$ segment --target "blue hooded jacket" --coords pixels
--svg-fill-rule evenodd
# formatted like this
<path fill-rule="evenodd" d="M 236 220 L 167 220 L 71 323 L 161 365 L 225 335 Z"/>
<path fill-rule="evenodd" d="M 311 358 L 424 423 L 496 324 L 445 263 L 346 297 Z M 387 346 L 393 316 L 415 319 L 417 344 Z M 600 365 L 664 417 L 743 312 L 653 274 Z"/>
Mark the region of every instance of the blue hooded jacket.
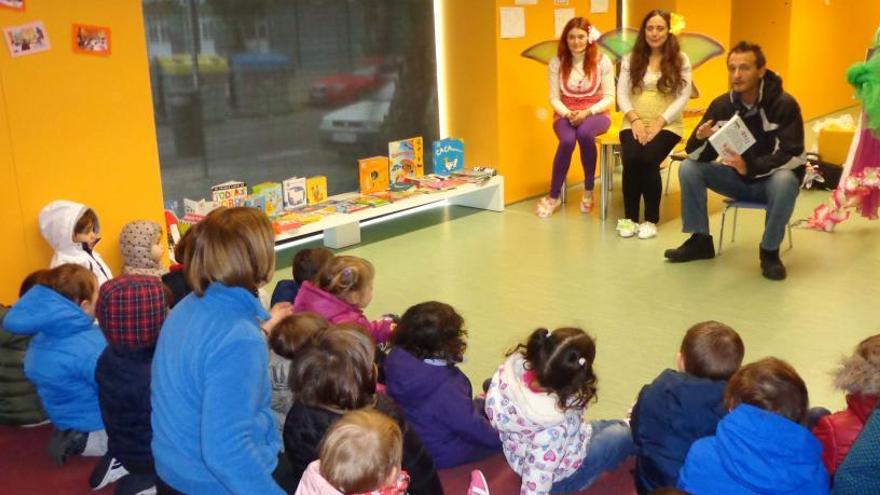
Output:
<path fill-rule="evenodd" d="M 91 432 L 104 429 L 99 405 L 95 372 L 98 358 L 106 346 L 105 338 L 91 317 L 77 305 L 56 291 L 41 285 L 36 285 L 26 293 L 4 318 L 3 324 L 10 332 L 34 336 L 25 355 L 24 367 L 25 375 L 35 386 L 47 413 L 56 428 L 63 430 L 71 429 L 83 432 Z"/>
<path fill-rule="evenodd" d="M 824 495 L 829 493 L 829 478 L 821 458 L 822 446 L 808 429 L 780 415 L 746 404 L 740 404 L 718 423 L 716 435 L 699 440 L 693 445 L 679 474 L 678 487 L 694 495 L 751 495 Z"/>

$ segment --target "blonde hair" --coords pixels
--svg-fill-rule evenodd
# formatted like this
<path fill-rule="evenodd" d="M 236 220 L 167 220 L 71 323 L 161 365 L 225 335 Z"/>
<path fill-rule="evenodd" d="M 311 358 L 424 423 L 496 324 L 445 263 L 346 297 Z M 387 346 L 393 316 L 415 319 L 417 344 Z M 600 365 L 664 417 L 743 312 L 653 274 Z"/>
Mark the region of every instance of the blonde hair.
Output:
<path fill-rule="evenodd" d="M 348 412 L 328 429 L 319 446 L 321 476 L 342 493 L 364 493 L 382 488 L 396 469 L 400 468 L 402 456 L 402 435 L 400 427 L 389 417 L 373 409 L 362 409 Z"/>
<path fill-rule="evenodd" d="M 201 223 L 198 234 L 192 241 L 185 268 L 186 278 L 193 290 L 198 296 L 202 296 L 212 282 L 220 282 L 227 286 L 240 287 L 252 291 L 271 280 L 275 266 L 274 235 L 270 222 L 265 214 L 253 208 L 243 207 L 214 209 Z"/>
<path fill-rule="evenodd" d="M 351 295 L 361 292 L 372 283 L 375 273 L 373 265 L 365 259 L 354 256 L 335 256 L 324 264 L 317 277 L 316 283 L 317 287 L 351 303 Z"/>

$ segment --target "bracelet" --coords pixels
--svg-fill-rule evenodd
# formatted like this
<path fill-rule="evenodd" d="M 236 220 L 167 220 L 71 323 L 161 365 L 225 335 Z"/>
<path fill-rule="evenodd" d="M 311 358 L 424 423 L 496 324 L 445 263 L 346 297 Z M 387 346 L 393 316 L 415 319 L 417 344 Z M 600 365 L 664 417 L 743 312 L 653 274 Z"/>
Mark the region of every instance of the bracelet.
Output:
<path fill-rule="evenodd" d="M 630 124 L 633 124 L 638 121 L 640 121 L 643 119 L 637 118 L 632 120 L 631 119 Z"/>

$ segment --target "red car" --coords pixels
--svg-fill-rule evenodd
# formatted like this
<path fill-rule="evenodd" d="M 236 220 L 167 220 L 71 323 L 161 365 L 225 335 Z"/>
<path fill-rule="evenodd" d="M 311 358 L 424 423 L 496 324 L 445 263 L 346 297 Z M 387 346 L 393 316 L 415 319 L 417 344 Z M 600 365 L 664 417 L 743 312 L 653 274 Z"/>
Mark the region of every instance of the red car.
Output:
<path fill-rule="evenodd" d="M 318 79 L 312 83 L 310 91 L 310 99 L 312 103 L 320 105 L 331 105 L 335 106 L 350 103 L 377 89 L 381 81 L 381 66 L 377 64 L 360 68 L 349 74 L 342 74 L 329 76 Z"/>

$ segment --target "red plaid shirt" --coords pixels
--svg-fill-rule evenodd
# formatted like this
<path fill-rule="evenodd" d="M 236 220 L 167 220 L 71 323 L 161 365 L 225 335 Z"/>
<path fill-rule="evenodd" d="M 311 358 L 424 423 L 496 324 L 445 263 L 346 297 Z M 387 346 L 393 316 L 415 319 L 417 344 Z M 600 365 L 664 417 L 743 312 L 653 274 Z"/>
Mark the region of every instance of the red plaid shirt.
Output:
<path fill-rule="evenodd" d="M 96 307 L 96 315 L 110 346 L 122 349 L 140 349 L 154 346 L 167 313 L 167 303 L 163 284 L 158 277 L 148 276 L 123 276 L 106 281 L 101 287 Z"/>

